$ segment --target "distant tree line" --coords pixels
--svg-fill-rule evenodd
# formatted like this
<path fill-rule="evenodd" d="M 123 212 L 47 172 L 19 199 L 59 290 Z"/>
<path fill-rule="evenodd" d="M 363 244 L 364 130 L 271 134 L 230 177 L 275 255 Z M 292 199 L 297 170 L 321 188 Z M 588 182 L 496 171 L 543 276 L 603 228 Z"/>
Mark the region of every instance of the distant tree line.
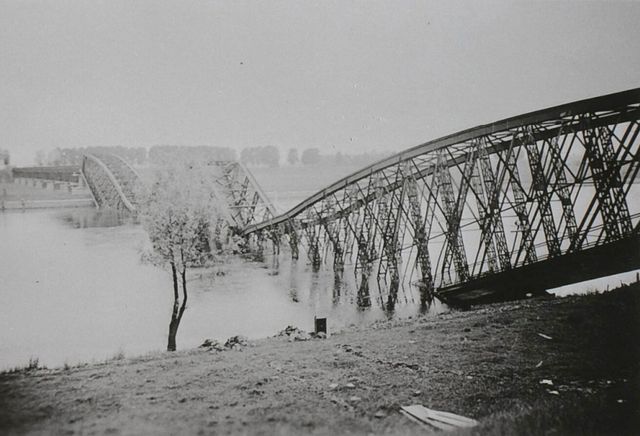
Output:
<path fill-rule="evenodd" d="M 387 157 L 392 153 L 388 152 L 366 152 L 353 154 L 349 154 L 338 152 L 331 154 L 322 154 L 318 148 L 308 148 L 303 150 L 299 158 L 297 149 L 290 149 L 287 155 L 287 163 L 290 165 L 296 165 L 301 164 L 305 166 L 316 165 L 338 165 L 361 166 L 365 166 Z"/>
<path fill-rule="evenodd" d="M 144 147 L 102 146 L 70 148 L 57 148 L 47 153 L 41 150 L 36 153 L 36 164 L 40 166 L 81 165 L 83 154 L 95 154 L 108 153 L 118 155 L 133 165 L 144 165 L 148 164 L 164 166 L 178 162 L 188 162 L 211 163 L 217 161 L 235 161 L 238 157 L 236 151 L 230 147 L 208 146 L 204 145 L 199 146 L 157 145 L 148 149 Z M 365 166 L 389 156 L 391 153 L 377 152 L 367 152 L 352 154 L 338 152 L 331 154 L 322 154 L 320 148 L 305 148 L 301 151 L 293 148 L 289 149 L 286 155 L 286 164 L 290 166 L 335 165 Z M 266 146 L 246 147 L 240 153 L 240 161 L 249 166 L 263 166 L 273 168 L 280 166 L 280 151 L 278 147 L 271 145 Z"/>
<path fill-rule="evenodd" d="M 36 152 L 36 165 L 43 166 L 80 165 L 84 154 L 102 154 L 106 153 L 118 155 L 131 164 L 138 165 L 152 164 L 157 165 L 173 164 L 177 162 L 183 162 L 196 161 L 206 163 L 221 160 L 236 160 L 236 151 L 227 147 L 197 146 L 157 145 L 149 148 L 141 147 L 109 146 L 100 146 L 69 148 L 57 148 L 47 153 L 41 150 Z"/>
<path fill-rule="evenodd" d="M 266 146 L 261 146 L 244 148 L 241 152 L 240 157 L 241 162 L 250 166 L 257 166 L 278 167 L 280 162 L 280 155 L 279 150 L 276 146 L 268 145 Z"/>
<path fill-rule="evenodd" d="M 387 157 L 392 153 L 387 152 L 367 152 L 352 154 L 337 152 L 333 154 L 322 154 L 319 148 L 309 148 L 305 149 L 300 152 L 294 148 L 290 148 L 286 155 L 286 162 L 289 166 L 304 165 L 302 166 L 321 165 L 336 165 L 365 166 Z M 274 146 L 265 146 L 261 147 L 250 147 L 243 149 L 240 155 L 240 161 L 249 166 L 255 166 L 278 167 L 280 164 L 280 153 L 278 148 Z"/>
<path fill-rule="evenodd" d="M 115 154 L 121 157 L 131 164 L 144 165 L 147 161 L 147 149 L 143 147 L 107 146 L 94 146 L 90 147 L 64 148 L 59 147 L 47 153 L 42 150 L 38 150 L 35 157 L 36 165 L 41 166 L 81 165 L 83 155 L 88 154 L 95 154 L 97 155 L 106 153 Z"/>
<path fill-rule="evenodd" d="M 197 162 L 201 164 L 209 164 L 218 161 L 235 161 L 237 158 L 235 150 L 227 147 L 209 146 L 184 146 L 160 145 L 158 146 L 153 146 L 149 149 L 148 158 L 151 164 L 164 166 L 168 165 L 172 165 L 178 162 L 188 163 L 189 162 Z"/>

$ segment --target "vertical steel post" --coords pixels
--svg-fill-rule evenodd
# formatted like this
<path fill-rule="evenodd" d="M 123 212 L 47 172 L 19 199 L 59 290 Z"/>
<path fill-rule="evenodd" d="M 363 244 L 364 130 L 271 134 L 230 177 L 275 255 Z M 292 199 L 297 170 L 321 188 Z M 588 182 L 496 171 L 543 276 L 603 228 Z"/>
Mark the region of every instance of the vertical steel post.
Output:
<path fill-rule="evenodd" d="M 514 207 L 518 220 L 519 228 L 521 235 L 521 242 L 520 251 L 524 251 L 525 255 L 525 263 L 529 264 L 537 261 L 537 257 L 534 244 L 531 226 L 528 217 L 526 209 L 526 195 L 522 189 L 516 157 L 513 149 L 516 138 L 515 133 L 511 144 L 507 152 L 506 163 L 506 168 L 509 174 L 509 182 L 514 198 Z"/>
<path fill-rule="evenodd" d="M 409 207 L 408 221 L 413 228 L 414 238 L 413 244 L 417 247 L 417 251 L 416 260 L 420 269 L 421 276 L 420 291 L 421 303 L 422 307 L 430 305 L 433 299 L 434 287 L 427 237 L 425 228 L 426 218 L 422 215 L 418 193 L 417 182 L 415 177 L 409 169 L 405 167 L 404 189 Z M 428 214 L 429 208 L 428 204 L 425 214 Z"/>
<path fill-rule="evenodd" d="M 448 165 L 444 156 L 440 153 L 436 170 L 438 175 L 438 184 L 440 188 L 443 207 L 446 214 L 447 224 L 447 246 L 442 269 L 443 279 L 445 276 L 451 281 L 450 267 L 452 259 L 455 266 L 457 277 L 456 282 L 462 282 L 467 280 L 469 276 L 468 264 L 463 239 L 460 223 L 469 185 L 468 181 L 471 172 L 475 163 L 475 156 L 468 156 L 465 165 L 464 173 L 467 177 L 463 177 L 457 199 L 455 195 L 450 173 Z"/>
<path fill-rule="evenodd" d="M 534 135 L 529 127 L 525 136 L 525 148 L 527 152 L 531 173 L 533 178 L 532 183 L 532 189 L 536 196 L 539 211 L 543 226 L 549 257 L 558 257 L 561 253 L 560 244 L 554 219 L 550 203 L 550 196 L 548 190 L 548 182 L 543 171 L 540 153 Z"/>
<path fill-rule="evenodd" d="M 633 229 L 620 175 L 619 164 L 616 159 L 611 139 L 611 132 L 607 126 L 584 130 L 586 153 L 593 176 L 606 236 L 606 242 L 614 241 L 630 235 Z"/>

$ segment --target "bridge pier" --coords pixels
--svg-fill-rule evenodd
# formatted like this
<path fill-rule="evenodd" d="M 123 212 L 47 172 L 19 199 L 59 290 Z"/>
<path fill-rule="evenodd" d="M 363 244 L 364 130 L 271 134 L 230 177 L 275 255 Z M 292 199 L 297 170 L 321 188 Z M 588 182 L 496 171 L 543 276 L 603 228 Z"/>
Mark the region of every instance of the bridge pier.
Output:
<path fill-rule="evenodd" d="M 307 238 L 308 244 L 308 256 L 312 266 L 312 270 L 315 272 L 319 271 L 320 267 L 322 263 L 322 257 L 320 253 L 320 245 L 319 236 L 316 228 L 312 225 L 307 225 L 303 230 Z"/>
<path fill-rule="evenodd" d="M 287 236 L 291 252 L 292 260 L 297 260 L 299 257 L 299 243 L 300 239 L 297 228 L 298 228 L 297 224 L 295 220 L 288 220 L 285 224 L 285 233 Z"/>

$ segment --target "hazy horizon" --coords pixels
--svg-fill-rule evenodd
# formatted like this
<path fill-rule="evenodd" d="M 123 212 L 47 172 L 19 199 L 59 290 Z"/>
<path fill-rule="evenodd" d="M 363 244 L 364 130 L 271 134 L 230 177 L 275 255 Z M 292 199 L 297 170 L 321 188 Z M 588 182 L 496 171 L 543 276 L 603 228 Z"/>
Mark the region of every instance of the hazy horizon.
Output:
<path fill-rule="evenodd" d="M 238 150 L 252 146 L 275 145 L 281 149 L 317 147 L 327 152 L 398 151 L 459 130 L 558 104 L 638 87 L 640 40 L 640 3 L 631 1 L 491 2 L 350 2 L 163 2 L 86 2 L 0 1 L 0 149 L 8 149 L 15 165 L 32 163 L 37 150 L 71 147 L 120 145 L 148 147 L 161 144 L 226 146 Z"/>

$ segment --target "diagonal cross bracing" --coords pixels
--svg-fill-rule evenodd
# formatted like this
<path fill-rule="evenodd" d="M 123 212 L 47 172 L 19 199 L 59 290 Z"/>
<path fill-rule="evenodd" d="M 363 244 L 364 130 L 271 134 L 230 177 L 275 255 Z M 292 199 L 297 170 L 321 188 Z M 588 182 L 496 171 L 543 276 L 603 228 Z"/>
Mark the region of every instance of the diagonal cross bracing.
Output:
<path fill-rule="evenodd" d="M 334 183 L 280 216 L 243 228 L 246 235 L 283 222 L 295 222 L 296 226 L 285 226 L 285 232 L 318 234 L 319 253 L 331 253 L 346 266 L 353 265 L 357 277 L 369 277 L 373 265 L 377 265 L 379 282 L 387 285 L 396 276 L 404 285 L 417 278 L 420 284 L 430 283 L 434 293 L 445 296 L 480 282 L 500 287 L 501 277 L 514 277 L 541 264 L 634 236 L 639 228 L 640 204 L 629 199 L 639 191 L 634 187 L 640 167 L 638 160 L 640 104 L 640 89 L 572 103 L 527 114 L 468 130 L 417 146 L 368 167 Z M 564 279 L 543 280 L 548 274 L 533 275 L 534 287 L 544 288 L 546 283 L 560 283 Z"/>

